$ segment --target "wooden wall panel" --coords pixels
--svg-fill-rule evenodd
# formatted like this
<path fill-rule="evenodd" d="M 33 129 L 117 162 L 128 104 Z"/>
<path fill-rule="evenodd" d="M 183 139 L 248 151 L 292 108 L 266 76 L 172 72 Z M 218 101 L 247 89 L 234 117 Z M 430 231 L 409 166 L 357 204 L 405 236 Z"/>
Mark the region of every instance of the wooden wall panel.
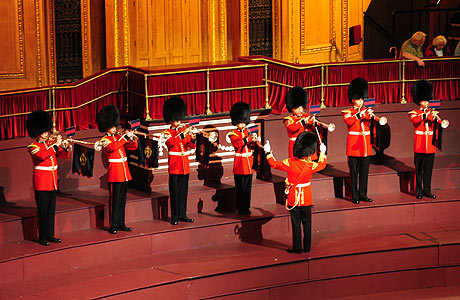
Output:
<path fill-rule="evenodd" d="M 24 36 L 22 6 L 22 1 L 17 0 L 15 1 L 0 1 L 0 34 L 2 37 L 2 43 L 0 43 L 0 77 L 13 77 L 24 76 Z"/>

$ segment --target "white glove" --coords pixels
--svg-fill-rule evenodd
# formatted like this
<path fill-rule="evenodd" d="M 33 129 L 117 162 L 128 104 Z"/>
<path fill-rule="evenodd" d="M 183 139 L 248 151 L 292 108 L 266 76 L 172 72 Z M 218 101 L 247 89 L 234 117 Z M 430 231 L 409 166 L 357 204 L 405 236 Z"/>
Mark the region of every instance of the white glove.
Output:
<path fill-rule="evenodd" d="M 271 147 L 269 141 L 270 140 L 267 140 L 264 146 L 264 149 L 265 153 L 270 153 L 271 151 Z"/>
<path fill-rule="evenodd" d="M 323 143 L 321 143 L 320 146 L 320 152 L 324 154 L 325 154 L 325 153 L 327 149 L 326 145 Z"/>

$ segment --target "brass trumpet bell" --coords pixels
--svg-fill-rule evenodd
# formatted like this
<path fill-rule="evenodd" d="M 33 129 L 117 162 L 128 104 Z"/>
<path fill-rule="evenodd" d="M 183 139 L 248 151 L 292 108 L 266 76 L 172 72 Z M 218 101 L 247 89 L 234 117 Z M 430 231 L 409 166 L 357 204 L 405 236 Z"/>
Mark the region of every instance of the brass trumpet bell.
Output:
<path fill-rule="evenodd" d="M 380 126 L 381 124 L 382 126 L 387 124 L 387 118 L 383 116 L 381 118 L 380 116 L 378 123 L 379 121 Z"/>
<path fill-rule="evenodd" d="M 441 127 L 445 129 L 446 128 L 448 127 L 450 123 L 449 122 L 449 121 L 445 119 L 441 121 Z"/>

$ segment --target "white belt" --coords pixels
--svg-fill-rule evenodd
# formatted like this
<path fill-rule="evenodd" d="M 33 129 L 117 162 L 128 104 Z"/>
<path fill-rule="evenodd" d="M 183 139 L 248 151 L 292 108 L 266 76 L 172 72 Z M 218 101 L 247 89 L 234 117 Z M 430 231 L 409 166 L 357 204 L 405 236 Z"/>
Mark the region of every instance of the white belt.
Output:
<path fill-rule="evenodd" d="M 433 131 L 415 131 L 415 134 L 420 135 L 433 135 Z"/>
<path fill-rule="evenodd" d="M 176 152 L 172 151 L 168 153 L 170 154 L 168 155 L 177 156 L 188 156 L 190 154 L 187 150 L 187 152 Z"/>
<path fill-rule="evenodd" d="M 294 138 L 289 138 L 290 141 L 295 141 L 296 140 L 295 136 Z"/>
<path fill-rule="evenodd" d="M 297 187 L 301 188 L 302 187 L 306 187 L 311 185 L 311 182 L 307 182 L 307 183 L 298 184 L 294 187 L 298 188 Z"/>
<path fill-rule="evenodd" d="M 56 166 L 52 166 L 48 167 L 44 166 L 36 166 L 33 168 L 37 170 L 41 170 L 52 171 L 57 170 L 58 167 Z"/>
<path fill-rule="evenodd" d="M 353 131 L 349 131 L 348 134 L 351 135 L 362 135 L 367 136 L 365 135 L 370 135 L 370 131 L 359 132 Z"/>
<path fill-rule="evenodd" d="M 235 156 L 238 157 L 248 157 L 252 156 L 253 153 L 252 152 L 249 152 L 245 153 L 235 153 Z"/>
<path fill-rule="evenodd" d="M 118 159 L 108 159 L 108 162 L 112 162 L 116 163 L 125 162 L 127 161 L 127 158 L 125 157 Z"/>

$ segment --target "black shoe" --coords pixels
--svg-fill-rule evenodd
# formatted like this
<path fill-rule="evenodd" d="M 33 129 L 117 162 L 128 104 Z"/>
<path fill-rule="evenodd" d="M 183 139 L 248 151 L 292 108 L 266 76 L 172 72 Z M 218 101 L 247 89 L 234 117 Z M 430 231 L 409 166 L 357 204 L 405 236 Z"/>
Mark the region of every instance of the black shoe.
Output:
<path fill-rule="evenodd" d="M 49 239 L 49 242 L 56 243 L 60 243 L 63 241 L 59 238 L 53 237 Z"/>
<path fill-rule="evenodd" d="M 176 220 L 171 220 L 170 224 L 171 222 L 171 225 L 178 225 L 178 221 Z"/>
<path fill-rule="evenodd" d="M 302 250 L 298 250 L 291 248 L 290 248 L 286 250 L 288 253 L 292 253 L 301 254 L 302 252 Z"/>
<path fill-rule="evenodd" d="M 420 199 L 418 200 L 422 199 L 422 195 L 421 194 L 417 194 L 416 197 L 416 199 Z"/>
<path fill-rule="evenodd" d="M 184 222 L 190 223 L 194 222 L 194 219 L 193 218 L 183 217 L 184 218 L 179 218 L 179 221 Z"/>
<path fill-rule="evenodd" d="M 117 232 L 117 228 L 111 227 L 110 227 L 108 231 L 110 234 L 116 234 Z"/>
<path fill-rule="evenodd" d="M 423 196 L 434 199 L 436 199 L 436 195 L 429 193 L 423 193 Z"/>
<path fill-rule="evenodd" d="M 249 210 L 239 210 L 238 213 L 240 215 L 250 215 L 251 213 L 252 212 L 248 209 Z"/>
<path fill-rule="evenodd" d="M 352 199 L 352 203 L 357 204 L 361 203 L 360 202 L 360 201 L 356 199 Z"/>
<path fill-rule="evenodd" d="M 360 201 L 368 202 L 372 202 L 374 201 L 370 198 L 366 197 L 367 198 L 361 198 Z"/>
<path fill-rule="evenodd" d="M 304 249 L 303 252 L 306 253 L 310 252 L 310 249 Z"/>
<path fill-rule="evenodd" d="M 40 243 L 38 244 L 45 246 L 49 246 L 50 244 L 47 240 L 43 240 L 38 242 Z"/>
<path fill-rule="evenodd" d="M 122 231 L 131 232 L 132 230 L 132 228 L 130 227 L 128 227 L 124 225 L 121 226 L 120 227 L 119 225 L 118 230 Z"/>

